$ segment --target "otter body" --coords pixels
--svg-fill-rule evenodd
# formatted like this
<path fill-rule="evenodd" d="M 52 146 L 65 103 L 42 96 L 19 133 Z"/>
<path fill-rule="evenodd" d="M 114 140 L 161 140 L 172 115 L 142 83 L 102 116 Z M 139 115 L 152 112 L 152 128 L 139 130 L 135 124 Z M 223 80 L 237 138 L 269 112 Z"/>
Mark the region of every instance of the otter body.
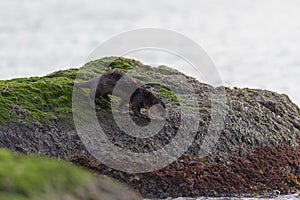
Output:
<path fill-rule="evenodd" d="M 140 112 L 142 108 L 149 109 L 152 105 L 158 104 L 165 108 L 165 104 L 154 94 L 142 86 L 139 86 L 138 82 L 132 79 L 129 75 L 122 71 L 117 69 L 115 69 L 105 72 L 100 76 L 85 82 L 75 82 L 68 84 L 73 85 L 76 87 L 90 88 L 90 103 L 93 108 L 95 98 L 102 97 L 109 101 L 111 100 L 108 94 L 112 94 L 121 98 L 123 104 L 126 99 L 129 99 L 130 106 L 135 115 L 139 117 L 148 118 Z M 114 91 L 114 87 L 118 84 L 118 88 Z M 121 81 L 119 85 L 117 81 Z"/>

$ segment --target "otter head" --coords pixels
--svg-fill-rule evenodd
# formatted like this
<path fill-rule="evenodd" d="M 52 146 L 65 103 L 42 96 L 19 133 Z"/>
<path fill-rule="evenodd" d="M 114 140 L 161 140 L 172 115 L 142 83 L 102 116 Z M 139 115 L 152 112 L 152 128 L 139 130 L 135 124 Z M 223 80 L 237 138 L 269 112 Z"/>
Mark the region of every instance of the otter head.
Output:
<path fill-rule="evenodd" d="M 147 90 L 144 91 L 144 96 L 143 107 L 148 110 L 149 110 L 149 114 L 152 116 L 155 116 L 155 118 L 164 118 L 165 116 L 165 109 L 166 107 L 163 101 L 158 97 L 154 94 Z"/>
<path fill-rule="evenodd" d="M 148 109 L 154 105 L 159 104 L 164 110 L 166 107 L 163 101 L 158 97 L 156 95 L 145 89 L 144 92 L 144 99 L 143 104 L 144 108 Z"/>

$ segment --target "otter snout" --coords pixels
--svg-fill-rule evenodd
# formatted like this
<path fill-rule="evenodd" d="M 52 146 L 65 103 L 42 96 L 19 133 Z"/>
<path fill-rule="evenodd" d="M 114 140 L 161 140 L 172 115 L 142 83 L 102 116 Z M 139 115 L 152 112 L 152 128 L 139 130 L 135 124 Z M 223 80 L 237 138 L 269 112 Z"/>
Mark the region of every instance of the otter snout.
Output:
<path fill-rule="evenodd" d="M 151 106 L 148 110 L 148 116 L 153 119 L 164 119 L 166 116 L 166 111 L 165 106 L 164 106 L 160 104 L 155 104 Z"/>

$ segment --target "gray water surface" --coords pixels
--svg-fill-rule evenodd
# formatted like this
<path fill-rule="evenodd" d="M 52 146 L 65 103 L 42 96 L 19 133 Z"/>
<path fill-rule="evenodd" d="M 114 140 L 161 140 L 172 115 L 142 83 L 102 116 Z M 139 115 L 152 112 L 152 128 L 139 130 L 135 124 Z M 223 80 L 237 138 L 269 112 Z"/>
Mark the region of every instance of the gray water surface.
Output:
<path fill-rule="evenodd" d="M 165 200 L 292 200 L 299 199 L 298 196 L 299 195 L 287 195 L 285 196 L 281 196 L 274 198 L 234 198 L 230 197 L 214 198 L 203 197 L 197 198 L 172 198 L 174 199 L 170 198 Z"/>

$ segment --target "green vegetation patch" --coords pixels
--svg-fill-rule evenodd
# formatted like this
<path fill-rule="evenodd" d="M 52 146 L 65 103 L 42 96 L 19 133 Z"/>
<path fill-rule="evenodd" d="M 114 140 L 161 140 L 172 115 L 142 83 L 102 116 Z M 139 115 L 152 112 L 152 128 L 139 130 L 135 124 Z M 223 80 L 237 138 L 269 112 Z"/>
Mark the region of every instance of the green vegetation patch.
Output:
<path fill-rule="evenodd" d="M 146 88 L 150 88 L 154 90 L 156 92 L 163 98 L 170 100 L 174 100 L 177 101 L 178 99 L 178 97 L 175 92 L 174 92 L 170 89 L 167 87 L 162 85 L 158 82 L 148 82 L 150 83 L 146 83 L 145 86 Z"/>
<path fill-rule="evenodd" d="M 0 153 L 0 195 L 1 199 L 39 199 L 36 197 L 43 197 L 43 199 L 55 199 L 55 197 L 62 196 L 67 194 L 73 196 L 73 197 L 85 195 L 87 199 L 92 199 L 88 188 L 93 179 L 93 175 L 89 172 L 62 161 L 58 161 L 53 159 L 47 159 L 37 155 L 31 155 L 27 156 L 18 154 L 15 154 L 1 148 Z M 80 194 L 78 194 L 80 190 Z"/>
<path fill-rule="evenodd" d="M 10 122 L 16 122 L 29 124 L 38 124 L 49 123 L 63 120 L 64 123 L 71 125 L 73 124 L 72 119 L 72 95 L 73 87 L 67 83 L 72 82 L 76 79 L 86 80 L 99 75 L 104 71 L 116 68 L 120 69 L 126 72 L 131 70 L 138 66 L 142 66 L 142 63 L 131 59 L 115 57 L 108 57 L 89 62 L 79 69 L 70 69 L 57 71 L 43 77 L 20 78 L 8 80 L 0 80 L 0 125 L 6 125 Z M 85 94 L 84 89 L 82 94 Z"/>
<path fill-rule="evenodd" d="M 71 110 L 72 86 L 68 85 L 67 83 L 74 80 L 68 77 L 77 73 L 74 69 L 65 73 L 66 76 L 59 76 L 58 74 L 54 74 L 43 77 L 23 78 L 8 80 L 1 80 L 0 83 L 0 125 L 4 125 L 12 121 L 25 123 L 46 122 L 59 119 L 68 119 L 71 115 Z"/>
<path fill-rule="evenodd" d="M 94 77 L 98 76 L 104 72 L 104 71 L 108 71 L 116 68 L 121 70 L 125 72 L 129 72 L 137 67 L 144 66 L 141 62 L 131 59 L 119 57 L 115 57 L 111 56 L 113 57 L 107 57 L 97 60 L 91 61 L 87 63 L 82 67 L 78 73 L 77 79 L 80 79 L 87 80 Z"/>
<path fill-rule="evenodd" d="M 178 98 L 176 94 L 171 90 L 168 89 L 164 87 L 160 87 L 159 90 L 159 94 L 164 98 L 174 100 L 178 100 Z"/>

